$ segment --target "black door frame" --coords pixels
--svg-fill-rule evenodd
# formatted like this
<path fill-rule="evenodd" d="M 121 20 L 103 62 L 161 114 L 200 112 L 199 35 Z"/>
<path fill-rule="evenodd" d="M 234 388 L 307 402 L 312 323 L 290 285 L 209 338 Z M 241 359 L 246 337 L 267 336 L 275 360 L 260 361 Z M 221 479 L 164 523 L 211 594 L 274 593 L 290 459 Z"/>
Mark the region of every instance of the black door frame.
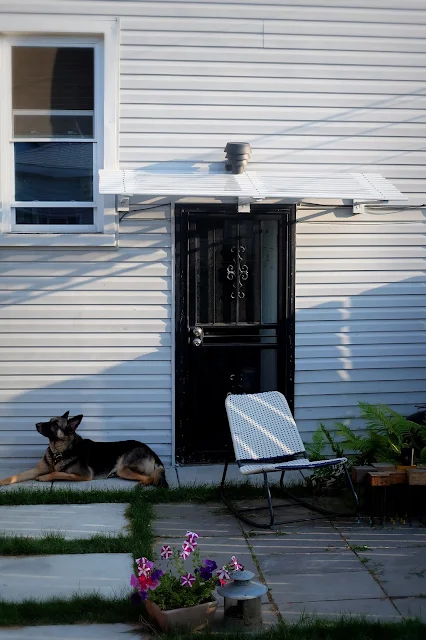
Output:
<path fill-rule="evenodd" d="M 187 419 L 187 406 L 191 395 L 186 375 L 187 371 L 188 336 L 187 323 L 187 299 L 188 237 L 187 219 L 184 213 L 209 213 L 244 217 L 244 213 L 238 214 L 237 204 L 177 204 L 175 208 L 175 391 L 175 437 L 177 462 L 185 463 L 185 423 Z M 285 395 L 291 410 L 294 411 L 295 340 L 295 258 L 296 236 L 296 205 L 280 205 L 252 204 L 251 213 L 262 216 L 262 214 L 281 215 L 283 220 L 279 255 L 279 273 L 281 274 L 279 304 L 280 331 L 278 336 L 280 351 L 285 354 L 278 371 L 278 390 Z"/>

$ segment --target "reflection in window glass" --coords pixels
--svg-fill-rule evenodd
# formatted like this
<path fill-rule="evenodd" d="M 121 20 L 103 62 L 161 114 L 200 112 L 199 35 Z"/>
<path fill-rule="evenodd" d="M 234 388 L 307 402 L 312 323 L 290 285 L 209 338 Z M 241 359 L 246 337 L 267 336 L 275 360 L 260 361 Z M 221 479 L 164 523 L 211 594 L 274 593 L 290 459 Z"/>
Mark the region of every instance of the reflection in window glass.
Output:
<path fill-rule="evenodd" d="M 15 144 L 15 201 L 78 201 L 89 202 L 93 200 L 93 145 L 89 143 L 24 142 Z"/>
<path fill-rule="evenodd" d="M 85 208 L 43 208 L 27 207 L 29 208 L 18 207 L 16 210 L 16 221 L 18 224 L 35 225 L 89 225 L 93 224 L 93 209 Z"/>
<path fill-rule="evenodd" d="M 15 113 L 14 118 L 14 138 L 44 138 L 48 137 L 59 138 L 93 138 L 93 115 L 24 115 Z"/>

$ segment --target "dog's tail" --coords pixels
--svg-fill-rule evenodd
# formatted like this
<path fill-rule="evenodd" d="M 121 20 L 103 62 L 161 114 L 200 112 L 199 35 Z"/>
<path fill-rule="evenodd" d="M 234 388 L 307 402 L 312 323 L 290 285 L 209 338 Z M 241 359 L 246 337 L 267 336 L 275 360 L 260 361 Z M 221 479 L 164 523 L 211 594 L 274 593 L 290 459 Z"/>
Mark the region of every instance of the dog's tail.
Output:
<path fill-rule="evenodd" d="M 161 488 L 165 488 L 168 489 L 169 487 L 166 478 L 165 470 L 163 466 L 158 466 L 160 467 L 156 467 L 152 474 L 152 477 L 154 486 Z"/>

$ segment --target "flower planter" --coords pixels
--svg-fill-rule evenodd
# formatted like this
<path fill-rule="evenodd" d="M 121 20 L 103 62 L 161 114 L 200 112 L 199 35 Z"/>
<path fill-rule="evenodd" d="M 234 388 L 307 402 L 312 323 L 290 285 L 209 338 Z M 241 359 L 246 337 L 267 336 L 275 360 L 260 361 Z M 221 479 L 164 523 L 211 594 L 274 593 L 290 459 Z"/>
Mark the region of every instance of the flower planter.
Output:
<path fill-rule="evenodd" d="M 163 610 L 155 603 L 148 599 L 144 603 L 149 616 L 161 631 L 167 631 L 174 628 L 195 631 L 205 628 L 217 609 L 218 602 L 217 600 L 193 606 L 170 610 Z"/>

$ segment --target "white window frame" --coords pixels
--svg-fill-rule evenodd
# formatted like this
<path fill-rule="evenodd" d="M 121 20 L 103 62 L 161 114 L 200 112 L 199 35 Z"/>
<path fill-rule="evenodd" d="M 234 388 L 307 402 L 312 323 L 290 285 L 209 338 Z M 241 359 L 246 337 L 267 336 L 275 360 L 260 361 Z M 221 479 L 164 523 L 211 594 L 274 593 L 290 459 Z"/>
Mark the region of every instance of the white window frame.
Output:
<path fill-rule="evenodd" d="M 91 19 L 66 16 L 10 16 L 2 16 L 0 38 L 0 209 L 2 215 L 0 246 L 97 246 L 106 247 L 117 246 L 117 224 L 114 198 L 99 195 L 98 170 L 102 168 L 117 169 L 118 151 L 119 53 L 119 25 L 116 19 Z M 76 144 L 94 144 L 93 203 L 71 202 L 15 203 L 13 199 L 14 193 L 14 142 L 20 141 L 13 138 L 11 46 L 21 46 L 90 46 L 94 48 L 95 71 L 94 104 L 94 140 L 90 142 L 81 141 Z M 88 206 L 94 209 L 94 225 L 17 225 L 14 220 L 12 206 L 36 206 L 42 204 L 46 206 L 75 207 Z M 61 138 L 34 138 L 35 141 L 49 140 L 53 142 L 66 140 Z"/>

